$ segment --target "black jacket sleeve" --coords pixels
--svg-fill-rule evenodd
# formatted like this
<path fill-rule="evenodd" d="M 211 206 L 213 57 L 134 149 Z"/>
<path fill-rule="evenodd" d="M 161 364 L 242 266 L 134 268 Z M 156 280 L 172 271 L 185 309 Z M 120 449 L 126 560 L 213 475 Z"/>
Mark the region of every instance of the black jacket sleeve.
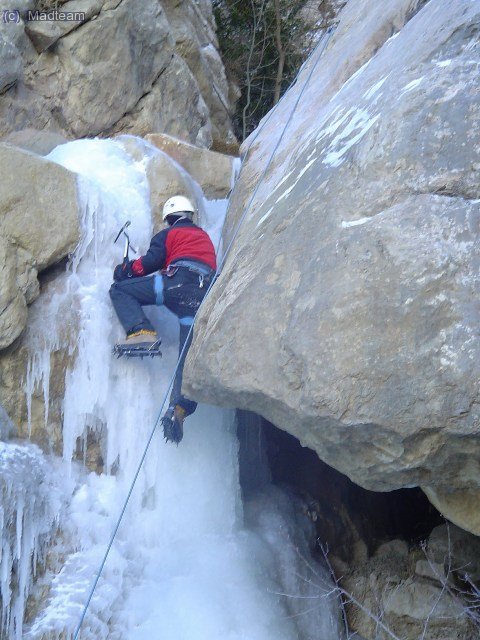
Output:
<path fill-rule="evenodd" d="M 168 229 L 164 229 L 158 233 L 152 238 L 150 246 L 146 254 L 140 258 L 143 267 L 144 275 L 148 275 L 163 268 L 165 264 L 167 254 L 166 249 L 166 240 Z"/>

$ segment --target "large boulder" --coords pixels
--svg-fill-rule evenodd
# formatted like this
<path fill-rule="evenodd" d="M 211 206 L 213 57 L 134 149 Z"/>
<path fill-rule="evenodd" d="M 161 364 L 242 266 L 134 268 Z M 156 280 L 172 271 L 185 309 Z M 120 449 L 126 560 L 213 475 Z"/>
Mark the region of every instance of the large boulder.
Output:
<path fill-rule="evenodd" d="M 0 234 L 9 238 L 31 255 L 35 262 L 35 267 L 39 271 L 55 263 L 73 251 L 79 240 L 79 226 L 77 198 L 76 176 L 62 167 L 36 155 L 19 149 L 8 144 L 0 143 Z"/>
<path fill-rule="evenodd" d="M 74 137 L 80 137 L 105 130 L 136 105 L 140 97 L 150 91 L 154 82 L 169 64 L 171 57 L 169 26 L 161 6 L 157 0 L 143 0 L 141 4 L 131 0 L 124 0 L 112 11 L 103 10 L 95 20 L 91 20 L 57 42 L 55 57 L 44 55 L 38 59 L 45 72 L 58 74 L 58 88 L 60 92 L 56 99 L 61 101 L 63 115 Z"/>
<path fill-rule="evenodd" d="M 74 250 L 79 240 L 80 235 L 77 199 L 76 176 L 63 168 L 36 155 L 2 142 L 0 146 L 0 265 L 0 351 L 12 345 L 25 330 L 27 321 L 27 308 L 39 295 L 38 272 L 58 262 Z M 17 382 L 22 379 L 25 369 L 22 358 L 13 358 L 17 362 L 22 362 L 18 374 L 11 377 L 11 367 L 7 363 L 9 356 L 2 354 L 2 372 L 0 376 L 0 399 L 15 420 L 17 411 L 23 404 L 23 391 Z M 7 391 L 13 383 L 13 396 Z"/>
<path fill-rule="evenodd" d="M 472 488 L 465 488 L 455 489 L 455 487 L 433 486 L 422 487 L 430 501 L 444 516 L 453 522 L 457 523 L 473 533 L 480 535 L 480 515 L 478 505 L 479 505 L 480 493 L 475 483 Z M 471 457 L 475 462 L 475 455 Z M 469 460 L 466 464 L 470 464 Z"/>
<path fill-rule="evenodd" d="M 207 198 L 212 199 L 226 198 L 232 189 L 233 176 L 235 164 L 235 158 L 229 155 L 212 151 L 189 144 L 171 136 L 164 134 L 154 133 L 146 136 L 147 140 L 176 161 L 198 182 Z"/>
<path fill-rule="evenodd" d="M 466 510 L 452 508 L 456 490 L 480 498 L 479 343 L 479 227 L 480 109 L 477 97 L 479 3 L 406 0 L 384 3 L 350 0 L 341 14 L 339 26 L 322 55 L 311 60 L 272 117 L 256 132 L 231 203 L 225 239 L 229 240 L 254 192 L 254 197 L 220 277 L 200 313 L 186 368 L 185 391 L 196 399 L 253 410 L 299 438 L 325 461 L 365 488 L 384 491 L 415 484 L 435 491 L 439 509 L 447 506 L 441 499 L 448 491 L 450 515 L 461 526 L 480 535 L 476 519 Z M 257 182 L 310 73 L 310 81 L 264 179 Z"/>

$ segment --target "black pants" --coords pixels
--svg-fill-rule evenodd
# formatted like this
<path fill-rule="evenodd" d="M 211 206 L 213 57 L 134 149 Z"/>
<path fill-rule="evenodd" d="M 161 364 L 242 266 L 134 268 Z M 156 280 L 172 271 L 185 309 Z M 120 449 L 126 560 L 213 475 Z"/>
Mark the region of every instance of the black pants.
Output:
<path fill-rule="evenodd" d="M 207 291 L 213 275 L 204 278 L 202 288 L 200 276 L 184 267 L 180 267 L 172 277 L 153 275 L 128 279 L 119 282 L 113 283 L 110 289 L 110 296 L 117 315 L 127 334 L 143 329 L 155 330 L 143 311 L 142 306 L 151 305 L 164 305 L 178 317 L 180 322 L 179 362 L 170 398 L 170 406 L 178 404 L 190 415 L 195 411 L 197 404 L 181 394 L 184 364 L 193 336 L 190 330 L 195 315 Z"/>

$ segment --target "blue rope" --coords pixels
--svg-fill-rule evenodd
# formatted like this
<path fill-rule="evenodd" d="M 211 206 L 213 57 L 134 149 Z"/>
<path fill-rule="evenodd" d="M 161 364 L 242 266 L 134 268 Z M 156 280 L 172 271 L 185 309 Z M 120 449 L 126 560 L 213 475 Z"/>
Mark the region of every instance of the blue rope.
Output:
<path fill-rule="evenodd" d="M 78 640 L 79 634 L 91 601 L 122 521 L 142 467 L 145 460 L 151 443 L 160 421 L 162 413 L 178 370 L 179 364 L 186 350 L 189 338 L 192 333 L 194 326 L 193 322 L 179 357 L 163 400 L 153 428 L 148 439 L 114 529 L 85 604 L 72 640 Z M 299 103 L 317 66 L 319 60 L 330 38 L 333 30 L 329 29 L 299 70 L 289 89 L 295 85 L 300 74 L 310 59 L 313 59 L 317 51 L 321 49 L 318 57 L 311 69 L 292 109 L 280 136 L 260 177 L 249 201 L 239 221 L 220 263 L 218 271 L 221 271 L 231 248 L 246 217 L 262 182 L 282 141 Z M 249 152 L 254 142 L 285 97 L 287 91 L 282 98 L 269 113 L 262 125 L 252 139 L 244 156 L 239 174 L 240 175 Z M 214 278 L 208 288 L 202 303 L 206 298 L 216 279 Z M 227 214 L 230 208 L 230 203 L 227 208 Z"/>

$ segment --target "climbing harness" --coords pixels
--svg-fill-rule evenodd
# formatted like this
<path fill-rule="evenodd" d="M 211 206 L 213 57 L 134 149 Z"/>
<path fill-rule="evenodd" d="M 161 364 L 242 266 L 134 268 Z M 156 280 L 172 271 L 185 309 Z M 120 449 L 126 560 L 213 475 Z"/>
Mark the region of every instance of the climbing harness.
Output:
<path fill-rule="evenodd" d="M 160 270 L 160 274 L 166 276 L 170 278 L 174 276 L 177 272 L 179 268 L 173 265 L 169 265 L 169 266 L 165 268 Z"/>
<path fill-rule="evenodd" d="M 173 385 L 179 364 L 185 354 L 194 325 L 193 322 L 186 340 L 172 375 L 153 428 L 150 433 L 125 500 L 98 570 L 92 585 L 72 640 L 78 640 L 79 634 L 91 601 L 122 521 L 145 459 L 158 426 L 161 421 L 162 412 Z M 306 89 L 332 33 L 332 29 L 329 29 L 306 61 L 302 65 L 289 89 L 295 85 L 299 76 L 310 60 L 314 59 L 316 52 L 321 50 L 311 68 L 295 102 L 279 138 L 274 147 L 263 171 L 237 225 L 220 263 L 218 270 L 220 272 L 242 225 L 249 212 L 261 184 L 284 137 L 285 133 L 291 122 L 298 105 Z M 254 142 L 285 97 L 287 91 L 282 98 L 269 113 L 261 126 L 250 142 L 242 162 L 240 175 L 246 159 Z M 216 276 L 210 282 L 203 300 L 205 300 L 216 279 Z M 124 232 L 123 227 L 116 239 Z"/>
<path fill-rule="evenodd" d="M 172 277 L 177 273 L 179 268 L 184 268 L 198 276 L 199 286 L 200 289 L 204 288 L 206 279 L 208 281 L 215 276 L 215 271 L 209 267 L 205 267 L 192 261 L 183 259 L 185 260 L 179 260 L 160 271 L 161 275 L 164 275 L 168 277 Z M 180 287 L 181 285 L 174 285 L 172 288 L 176 286 Z"/>

